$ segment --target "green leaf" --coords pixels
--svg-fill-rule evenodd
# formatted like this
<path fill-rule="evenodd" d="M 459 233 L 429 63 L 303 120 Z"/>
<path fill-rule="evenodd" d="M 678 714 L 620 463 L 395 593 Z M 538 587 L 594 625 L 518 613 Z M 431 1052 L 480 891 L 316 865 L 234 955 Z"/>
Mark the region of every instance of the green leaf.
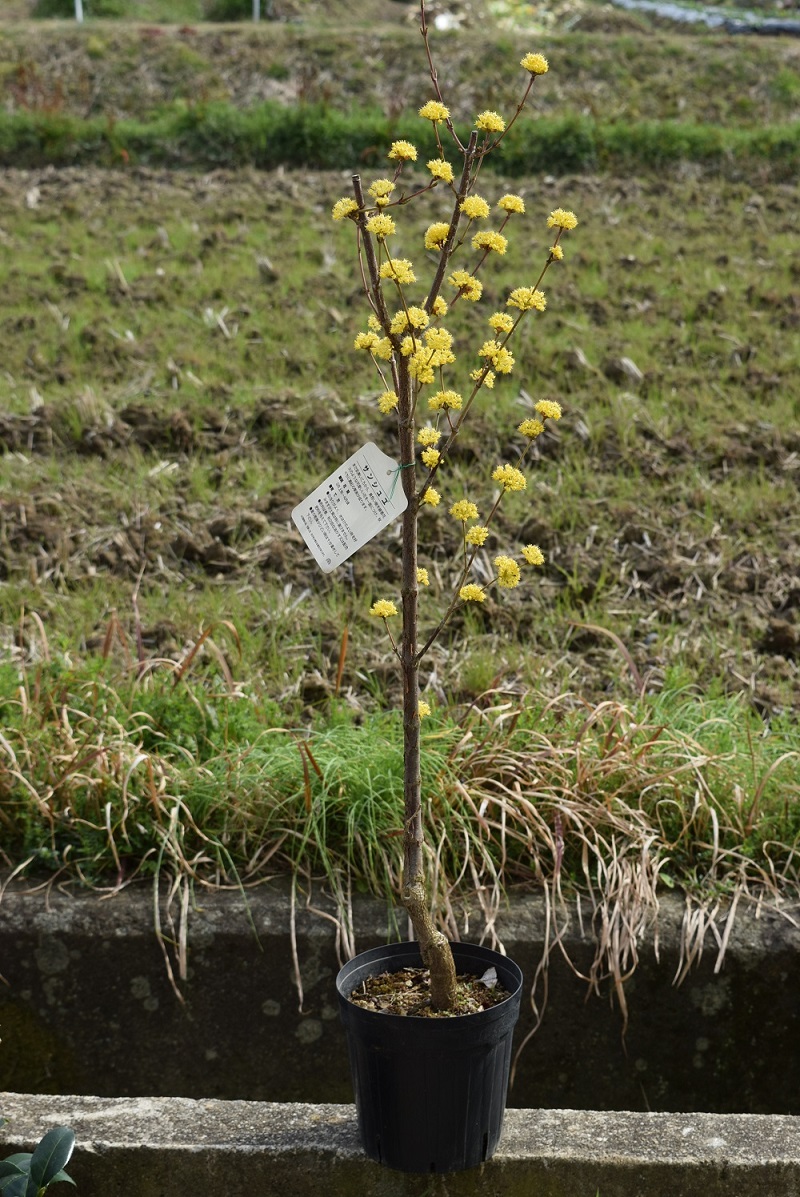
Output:
<path fill-rule="evenodd" d="M 75 1186 L 76 1182 L 70 1177 L 66 1171 L 62 1170 L 52 1177 L 49 1183 L 52 1184 L 63 1182 L 67 1182 Z"/>
<path fill-rule="evenodd" d="M 0 1181 L 0 1192 L 5 1197 L 25 1197 L 29 1178 L 26 1172 L 15 1176 L 9 1176 Z"/>
<path fill-rule="evenodd" d="M 0 1166 L 0 1176 L 7 1175 L 2 1170 L 2 1165 L 9 1164 L 17 1171 L 24 1172 L 27 1176 L 30 1166 L 30 1162 L 32 1157 L 31 1153 L 15 1153 L 4 1160 Z"/>
<path fill-rule="evenodd" d="M 0 1182 L 4 1178 L 16 1175 L 23 1174 L 27 1175 L 27 1168 L 23 1168 L 17 1165 L 12 1158 L 0 1161 Z M 2 1188 L 0 1185 L 0 1192 Z"/>
<path fill-rule="evenodd" d="M 75 1136 L 73 1131 L 66 1127 L 56 1127 L 45 1135 L 33 1153 L 30 1164 L 30 1176 L 27 1197 L 37 1197 L 38 1190 L 49 1185 L 70 1159 L 75 1145 Z"/>

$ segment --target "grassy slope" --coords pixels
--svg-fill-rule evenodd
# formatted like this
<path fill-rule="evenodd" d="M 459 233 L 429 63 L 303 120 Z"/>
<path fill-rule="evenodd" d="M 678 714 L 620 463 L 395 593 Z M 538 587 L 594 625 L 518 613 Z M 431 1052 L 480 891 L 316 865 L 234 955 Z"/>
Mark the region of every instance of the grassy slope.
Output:
<path fill-rule="evenodd" d="M 372 543 L 339 578 L 319 577 L 287 520 L 293 503 L 365 439 L 388 435 L 373 407 L 374 379 L 348 345 L 362 322 L 348 230 L 330 225 L 328 207 L 347 186 L 348 162 L 342 175 L 278 176 L 6 172 L 0 191 L 2 327 L 7 339 L 0 434 L 7 448 L 0 486 L 3 636 L 11 661 L 27 661 L 26 692 L 35 725 L 59 725 L 59 702 L 82 709 L 101 651 L 109 657 L 100 685 L 127 695 L 139 619 L 145 690 L 213 625 L 188 674 L 204 730 L 153 756 L 156 781 L 134 768 L 137 817 L 158 807 L 159 768 L 170 776 L 168 794 L 202 793 L 181 751 L 195 755 L 234 693 L 258 697 L 256 726 L 329 719 L 344 626 L 351 632 L 341 691 L 356 712 L 375 707 L 394 686 L 377 632 L 364 614 L 375 592 L 396 584 L 396 552 L 391 537 Z M 764 182 L 711 183 L 686 175 L 680 178 L 521 180 L 530 215 L 488 290 L 498 301 L 545 248 L 543 215 L 557 204 L 575 207 L 581 218 L 539 336 L 519 345 L 517 371 L 475 420 L 454 472 L 465 479 L 509 453 L 510 434 L 530 395 L 561 398 L 568 416 L 541 447 L 530 501 L 510 506 L 498 549 L 537 539 L 551 562 L 539 585 L 459 624 L 432 660 L 431 693 L 439 702 L 470 701 L 488 686 L 634 701 L 630 671 L 606 634 L 570 623 L 602 625 L 622 638 L 653 697 L 635 720 L 656 727 L 662 700 L 670 722 L 704 723 L 706 709 L 679 696 L 686 678 L 719 695 L 737 695 L 769 717 L 791 709 L 797 697 L 797 372 L 791 352 L 798 260 L 791 189 Z M 4 39 L 6 102 L 13 105 L 20 61 L 36 64 L 29 77 L 67 109 L 90 103 L 121 111 L 131 95 L 157 109 L 169 94 L 220 93 L 246 106 L 265 88 L 344 104 L 364 95 L 384 107 L 395 90 L 398 29 L 358 35 L 287 28 L 159 36 L 103 25 L 93 58 L 75 33 L 10 30 Z M 642 114 L 702 112 L 711 92 L 715 118 L 748 122 L 794 115 L 787 45 L 757 41 L 743 61 L 740 43 L 659 35 L 649 40 L 604 33 L 551 40 L 575 68 L 550 75 L 542 104 Z M 99 817 L 90 804 L 119 785 L 142 744 L 134 739 L 104 772 L 93 753 L 104 716 L 49 752 L 28 753 L 32 725 L 21 723 L 10 746 L 54 811 L 86 799 L 89 831 Z M 743 730 L 736 757 L 746 762 L 748 737 L 759 755 L 714 794 L 745 842 L 747 813 L 759 810 L 761 778 L 786 741 L 767 741 L 730 707 L 712 719 Z M 442 39 L 443 60 L 476 88 L 464 107 L 479 103 L 479 85 L 511 46 L 503 34 L 483 57 L 475 37 Z M 438 608 L 456 545 L 452 530 L 441 520 L 424 530 L 435 585 L 425 601 Z M 770 797 L 775 838 L 793 842 L 796 804 L 780 770 Z M 37 810 L 6 757 L 0 783 L 17 829 Z M 229 730 L 209 751 L 225 770 L 253 734 L 248 722 Z M 290 784 L 302 822 L 307 791 L 299 752 Z M 46 655 L 75 664 L 50 685 Z M 65 824 L 55 822 L 49 851 L 64 852 Z M 2 682 L 17 713 L 17 665 Z M 687 827 L 684 852 L 709 831 Z M 643 377 L 626 377 L 620 359 L 632 358 Z M 246 855 L 254 843 L 238 830 L 232 840 Z M 148 705 L 133 686 L 127 712 Z M 405 233 L 411 245 L 429 217 Z M 727 83 L 734 54 L 740 73 Z"/>

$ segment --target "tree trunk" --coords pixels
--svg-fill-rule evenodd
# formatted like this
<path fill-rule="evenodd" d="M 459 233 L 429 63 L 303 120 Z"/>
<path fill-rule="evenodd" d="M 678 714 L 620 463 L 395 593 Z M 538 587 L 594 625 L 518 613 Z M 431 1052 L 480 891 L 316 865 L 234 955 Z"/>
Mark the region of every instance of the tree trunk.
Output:
<path fill-rule="evenodd" d="M 404 864 L 402 900 L 411 920 L 425 966 L 430 970 L 431 1004 L 435 1010 L 452 1009 L 455 999 L 455 967 L 448 939 L 433 925 L 425 885 L 422 853 L 423 839 L 421 809 L 419 688 L 419 665 L 417 656 L 418 600 L 417 562 L 417 508 L 415 468 L 415 451 L 411 380 L 406 359 L 401 357 L 399 365 L 400 459 L 402 477 L 408 504 L 403 516 L 402 638 L 400 647 L 403 688 L 404 748 Z"/>

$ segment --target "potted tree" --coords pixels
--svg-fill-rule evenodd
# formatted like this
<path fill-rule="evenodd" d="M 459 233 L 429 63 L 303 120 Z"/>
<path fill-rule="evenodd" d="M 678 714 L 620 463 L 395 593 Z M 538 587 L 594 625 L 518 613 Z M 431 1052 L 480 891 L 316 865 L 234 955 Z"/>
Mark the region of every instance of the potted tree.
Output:
<path fill-rule="evenodd" d="M 430 711 L 420 694 L 420 670 L 427 653 L 460 607 L 484 602 L 490 588 L 511 589 L 520 583 L 524 569 L 545 563 L 538 545 L 521 545 L 517 555 L 495 553 L 488 577 L 486 547 L 494 539 L 496 517 L 506 494 L 526 488 L 525 458 L 548 421 L 561 418 L 559 403 L 543 398 L 519 425 L 516 461 L 496 463 L 490 475 L 495 489 L 482 517 L 472 496 L 451 493 L 444 505 L 460 527 L 462 551 L 452 570 L 452 590 L 431 627 L 420 629 L 419 599 L 430 578 L 417 553 L 419 515 L 441 506 L 450 455 L 473 405 L 514 369 L 511 346 L 524 323 L 538 320 L 547 305 L 541 283 L 550 266 L 563 259 L 562 235 L 578 223 L 573 213 L 556 208 L 546 221 L 551 233 L 529 284 L 511 289 L 501 310 L 493 312 L 461 383 L 456 381 L 454 339 L 443 321 L 454 306 L 479 302 L 483 291 L 481 276 L 493 257 L 507 252 L 507 227 L 526 213 L 523 197 L 507 193 L 496 202 L 496 227 L 491 227 L 491 206 L 477 189 L 481 168 L 522 112 L 538 77 L 549 69 L 544 56 L 527 52 L 521 60 L 525 91 L 508 123 L 493 110 L 480 113 L 468 138 L 460 138 L 441 92 L 431 50 L 424 2 L 420 4 L 420 24 L 434 95 L 419 110 L 419 118 L 432 126 L 437 150 L 419 179 L 416 146 L 402 139 L 390 144 L 388 177 L 375 179 L 365 191 L 359 175 L 353 176 L 353 193 L 334 204 L 333 219 L 352 223 L 369 316 L 353 347 L 371 357 L 380 380 L 379 411 L 396 426 L 397 461 L 368 444 L 294 510 L 294 520 L 322 568 L 328 571 L 400 514 L 402 521 L 401 607 L 388 597 L 375 600 L 370 613 L 382 621 L 402 679 L 404 740 L 403 903 L 416 934 L 414 943 L 388 945 L 359 955 L 341 970 L 336 983 L 347 1035 L 361 1135 L 369 1156 L 405 1171 L 450 1171 L 471 1167 L 490 1157 L 499 1139 L 505 1105 L 513 1029 L 519 1013 L 522 973 L 507 957 L 477 945 L 451 944 L 432 919 L 425 879 L 420 773 L 421 721 Z M 418 264 L 401 255 L 400 217 L 405 206 L 445 192 L 444 216 L 429 225 L 423 239 L 430 281 L 418 281 Z M 390 995 L 401 989 L 399 1005 Z"/>

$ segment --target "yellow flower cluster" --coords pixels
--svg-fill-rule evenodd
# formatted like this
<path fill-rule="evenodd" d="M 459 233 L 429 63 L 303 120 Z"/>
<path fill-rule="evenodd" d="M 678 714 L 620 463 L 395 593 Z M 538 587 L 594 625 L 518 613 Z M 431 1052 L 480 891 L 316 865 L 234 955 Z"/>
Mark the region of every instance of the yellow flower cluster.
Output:
<path fill-rule="evenodd" d="M 417 157 L 417 151 L 413 144 L 405 140 L 397 140 L 392 143 L 388 154 L 388 158 L 399 161 L 416 161 Z"/>
<path fill-rule="evenodd" d="M 497 467 L 493 472 L 492 479 L 502 485 L 504 492 L 525 490 L 527 484 L 524 474 L 518 469 L 509 464 L 505 464 Z"/>
<path fill-rule="evenodd" d="M 559 245 L 555 245 L 550 248 L 550 254 L 553 259 L 559 261 L 563 260 L 564 254 L 562 247 Z"/>
<path fill-rule="evenodd" d="M 385 179 L 380 179 L 373 182 L 369 188 L 369 192 L 375 201 L 376 205 L 380 207 L 384 206 L 388 204 L 390 195 L 395 189 L 395 185 L 391 180 Z"/>
<path fill-rule="evenodd" d="M 524 200 L 521 196 L 514 194 L 505 194 L 498 202 L 497 206 L 509 213 L 513 213 L 524 214 L 525 210 Z"/>
<path fill-rule="evenodd" d="M 430 318 L 423 308 L 411 305 L 406 311 L 402 310 L 397 312 L 390 323 L 390 333 L 397 334 L 403 332 L 409 325 L 413 328 L 420 329 L 426 328 L 430 322 Z"/>
<path fill-rule="evenodd" d="M 480 525 L 473 525 L 465 534 L 465 539 L 466 543 L 479 547 L 484 544 L 489 534 L 489 527 Z"/>
<path fill-rule="evenodd" d="M 472 245 L 475 250 L 486 250 L 503 255 L 506 253 L 508 242 L 504 236 L 498 232 L 494 231 L 482 231 L 477 233 L 473 236 Z"/>
<path fill-rule="evenodd" d="M 483 602 L 486 597 L 483 589 L 478 585 L 474 583 L 469 583 L 461 587 L 459 593 L 459 597 L 465 602 L 470 601 Z"/>
<path fill-rule="evenodd" d="M 400 284 L 411 284 L 416 282 L 416 276 L 413 271 L 412 263 L 406 259 L 391 259 L 391 258 L 381 263 L 379 271 L 380 277 L 386 279 L 393 279 Z"/>
<path fill-rule="evenodd" d="M 463 522 L 478 519 L 479 515 L 477 507 L 473 502 L 463 499 L 453 504 L 450 509 L 450 514 L 455 518 Z"/>
<path fill-rule="evenodd" d="M 431 714 L 431 708 L 429 703 L 424 700 L 419 700 L 418 705 L 418 717 L 421 719 Z"/>
<path fill-rule="evenodd" d="M 476 194 L 468 197 L 460 204 L 460 210 L 470 219 L 482 219 L 488 217 L 490 210 L 489 206 L 486 200 Z"/>
<path fill-rule="evenodd" d="M 498 572 L 497 579 L 498 586 L 505 588 L 514 588 L 520 583 L 521 573 L 518 563 L 514 559 L 503 555 L 501 555 L 495 558 L 495 566 Z"/>
<path fill-rule="evenodd" d="M 475 122 L 476 129 L 488 132 L 503 132 L 506 126 L 505 121 L 497 112 L 488 110 L 479 114 Z"/>
<path fill-rule="evenodd" d="M 421 458 L 422 462 L 429 468 L 432 469 L 439 464 L 441 457 L 439 450 L 432 448 L 427 448 L 422 451 Z"/>
<path fill-rule="evenodd" d="M 433 177 L 448 183 L 452 183 L 454 178 L 453 168 L 447 161 L 440 159 L 433 159 L 427 162 L 427 167 Z"/>
<path fill-rule="evenodd" d="M 522 311 L 535 309 L 539 311 L 544 311 L 546 307 L 546 299 L 544 293 L 531 287 L 523 287 L 512 290 L 507 301 L 507 306 L 513 306 Z"/>
<path fill-rule="evenodd" d="M 376 601 L 370 609 L 369 614 L 375 616 L 380 617 L 385 619 L 390 617 L 397 616 L 398 612 L 397 608 L 393 602 L 389 600 L 382 599 Z"/>
<path fill-rule="evenodd" d="M 419 116 L 435 123 L 445 121 L 450 115 L 449 110 L 444 104 L 438 101 L 432 100 L 429 101 L 419 109 Z"/>
<path fill-rule="evenodd" d="M 545 74 L 549 68 L 548 60 L 543 55 L 536 53 L 527 53 L 520 61 L 520 65 L 526 70 L 535 75 Z"/>
<path fill-rule="evenodd" d="M 496 312 L 488 320 L 489 326 L 498 334 L 511 332 L 514 326 L 514 321 L 512 317 L 506 313 L 500 312 Z"/>
<path fill-rule="evenodd" d="M 418 584 L 425 586 L 429 586 L 430 582 L 427 569 L 418 566 L 416 574 Z"/>
<path fill-rule="evenodd" d="M 560 405 L 557 401 L 541 400 L 535 404 L 535 410 L 543 417 L 558 420 L 562 417 L 562 410 Z"/>
<path fill-rule="evenodd" d="M 476 302 L 480 299 L 483 291 L 483 284 L 471 274 L 464 270 L 456 270 L 448 278 L 448 283 L 456 288 L 463 297 L 469 301 Z"/>
<path fill-rule="evenodd" d="M 463 403 L 463 398 L 459 393 L 451 390 L 445 390 L 437 392 L 428 398 L 428 408 L 433 411 L 450 410 L 461 410 Z"/>
<path fill-rule="evenodd" d="M 448 223 L 444 222 L 437 222 L 429 226 L 425 234 L 424 244 L 426 249 L 431 250 L 441 250 L 444 246 L 450 227 Z"/>
<path fill-rule="evenodd" d="M 518 430 L 522 435 L 531 440 L 537 438 L 544 430 L 544 425 L 539 421 L 530 417 L 519 424 Z"/>
<path fill-rule="evenodd" d="M 522 550 L 522 554 L 526 562 L 534 566 L 540 566 L 544 564 L 545 559 L 539 547 L 531 544 L 526 546 Z"/>
<path fill-rule="evenodd" d="M 493 389 L 495 380 L 495 376 L 492 371 L 488 371 L 484 374 L 485 367 L 473 369 L 470 373 L 470 379 L 475 382 L 480 382 L 489 389 Z"/>
<path fill-rule="evenodd" d="M 429 426 L 418 429 L 417 440 L 421 445 L 428 447 L 437 445 L 442 435 L 441 431 Z"/>
<path fill-rule="evenodd" d="M 547 228 L 559 227 L 565 230 L 570 230 L 575 228 L 578 222 L 574 213 L 557 207 L 548 217 Z"/>
<path fill-rule="evenodd" d="M 496 340 L 489 340 L 484 343 L 479 351 L 479 355 L 490 359 L 496 372 L 506 374 L 510 373 L 514 365 L 514 359 L 512 354 L 505 348 L 500 346 Z"/>
<path fill-rule="evenodd" d="M 366 223 L 367 231 L 374 235 L 378 241 L 384 241 L 386 237 L 395 233 L 396 229 L 395 222 L 391 217 L 384 214 L 372 216 Z"/>
<path fill-rule="evenodd" d="M 439 505 L 441 498 L 440 494 L 434 487 L 428 487 L 423 496 L 421 501 L 425 504 L 434 507 Z"/>
<path fill-rule="evenodd" d="M 378 405 L 379 409 L 382 414 L 388 414 L 398 406 L 399 398 L 395 391 L 386 391 L 378 398 Z"/>
<path fill-rule="evenodd" d="M 332 208 L 332 218 L 338 221 L 344 219 L 349 216 L 358 211 L 358 206 L 356 202 L 353 198 L 344 197 L 337 201 Z"/>

